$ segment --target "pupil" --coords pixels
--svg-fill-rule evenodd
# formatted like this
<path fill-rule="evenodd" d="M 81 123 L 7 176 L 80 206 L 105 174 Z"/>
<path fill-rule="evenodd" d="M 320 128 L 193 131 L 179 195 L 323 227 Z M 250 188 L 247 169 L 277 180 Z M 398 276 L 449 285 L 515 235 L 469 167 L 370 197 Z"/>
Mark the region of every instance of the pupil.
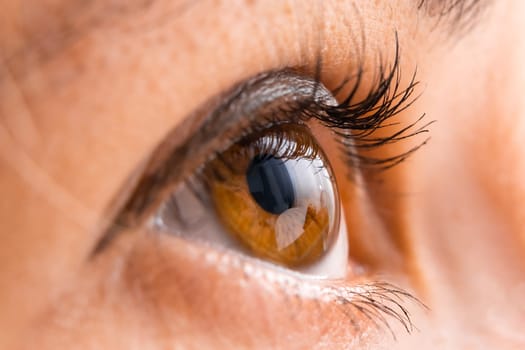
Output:
<path fill-rule="evenodd" d="M 283 160 L 275 158 L 271 155 L 264 154 L 255 156 L 252 160 L 247 170 L 246 176 L 249 189 L 252 196 L 261 208 L 269 212 L 275 214 L 280 214 L 293 206 L 295 198 L 293 185 L 288 170 L 285 165 Z"/>

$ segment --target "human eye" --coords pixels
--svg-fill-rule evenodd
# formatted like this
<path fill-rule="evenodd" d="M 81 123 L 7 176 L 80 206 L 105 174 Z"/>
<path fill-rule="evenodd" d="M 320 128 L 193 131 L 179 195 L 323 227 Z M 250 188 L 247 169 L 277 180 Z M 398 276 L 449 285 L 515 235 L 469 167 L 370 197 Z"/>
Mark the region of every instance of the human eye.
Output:
<path fill-rule="evenodd" d="M 193 174 L 179 185 L 153 218 L 152 225 L 157 229 L 189 239 L 215 243 L 294 270 L 315 272 L 324 276 L 345 277 L 347 262 L 347 244 L 344 221 L 335 178 L 328 158 L 314 135 L 327 130 L 314 118 L 323 112 L 323 106 L 337 106 L 336 102 L 331 93 L 313 80 L 290 72 L 275 72 L 259 76 L 249 82 L 249 91 L 244 91 L 240 98 L 221 109 L 221 113 L 237 120 L 251 114 L 251 122 L 231 144 L 214 152 Z M 188 156 L 197 156 L 196 150 L 190 150 Z"/>
<path fill-rule="evenodd" d="M 388 317 L 398 320 L 406 330 L 411 330 L 411 322 L 402 300 L 414 300 L 408 293 L 392 285 L 367 275 L 353 257 L 351 236 L 364 235 L 353 221 L 347 221 L 345 215 L 357 202 L 342 201 L 340 193 L 341 184 L 348 188 L 358 188 L 368 174 L 377 174 L 398 164 L 421 146 L 424 141 L 399 153 L 381 157 L 381 149 L 426 131 L 426 124 L 420 124 L 417 118 L 412 123 L 400 125 L 392 122 L 392 118 L 409 106 L 414 99 L 413 92 L 417 83 L 413 75 L 403 89 L 400 82 L 399 55 L 398 51 L 390 66 L 380 66 L 368 87 L 363 90 L 364 69 L 358 68 L 355 74 L 331 90 L 324 86 L 320 72 L 293 67 L 261 73 L 232 86 L 229 90 L 216 96 L 195 111 L 158 146 L 142 171 L 133 190 L 121 206 L 113 222 L 94 251 L 97 255 L 116 237 L 140 227 L 145 227 L 149 239 L 178 242 L 186 249 L 197 249 L 203 254 L 200 261 L 213 261 L 213 268 L 242 269 L 258 276 L 258 280 L 287 285 L 283 294 L 292 293 L 298 297 L 306 292 L 306 300 L 327 303 L 326 308 L 344 309 L 339 313 L 352 324 L 373 325 L 388 324 Z M 223 280 L 235 280 L 236 273 L 228 273 Z M 202 293 L 210 290 L 203 286 Z"/>

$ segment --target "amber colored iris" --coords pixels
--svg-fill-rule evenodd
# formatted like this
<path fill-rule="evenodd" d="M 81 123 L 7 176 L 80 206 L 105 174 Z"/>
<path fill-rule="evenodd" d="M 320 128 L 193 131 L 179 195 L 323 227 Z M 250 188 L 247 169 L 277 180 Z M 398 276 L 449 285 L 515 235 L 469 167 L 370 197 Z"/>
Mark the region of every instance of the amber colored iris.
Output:
<path fill-rule="evenodd" d="M 308 164 L 315 158 L 319 161 L 320 151 L 308 148 L 318 147 L 310 133 L 305 130 L 280 126 L 279 128 L 264 132 L 248 141 L 236 144 L 209 163 L 204 172 L 218 219 L 227 231 L 236 238 L 256 256 L 290 267 L 295 267 L 315 262 L 325 253 L 333 240 L 333 212 L 326 202 L 326 198 L 335 198 L 324 194 L 316 197 L 314 191 L 304 191 L 301 201 L 279 214 L 272 213 L 262 208 L 251 194 L 246 178 L 246 171 L 254 155 L 262 153 L 282 156 L 284 151 L 291 162 L 298 159 Z M 316 167 L 307 167 L 311 177 L 317 176 Z M 333 191 L 335 187 L 328 186 L 327 191 Z M 307 139 L 306 145 L 301 139 Z M 307 196 L 313 195 L 311 201 Z M 316 188 L 322 187 L 316 184 Z M 298 133 L 302 136 L 297 138 Z"/>

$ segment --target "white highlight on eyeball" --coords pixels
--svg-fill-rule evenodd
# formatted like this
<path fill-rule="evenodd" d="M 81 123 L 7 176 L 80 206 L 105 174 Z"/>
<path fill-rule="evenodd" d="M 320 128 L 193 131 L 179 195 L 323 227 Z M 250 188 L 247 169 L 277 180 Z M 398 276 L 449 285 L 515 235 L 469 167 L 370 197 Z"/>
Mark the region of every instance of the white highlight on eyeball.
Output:
<path fill-rule="evenodd" d="M 295 207 L 287 210 L 277 217 L 275 229 L 275 236 L 278 249 L 280 250 L 284 249 L 296 241 L 304 232 L 304 224 L 307 212 L 307 207 Z"/>
<path fill-rule="evenodd" d="M 341 279 L 347 277 L 348 267 L 349 248 L 346 221 L 343 211 L 341 210 L 340 214 L 339 231 L 336 240 L 330 250 L 322 257 L 320 261 L 299 270 L 302 273 L 313 275 L 319 278 Z"/>

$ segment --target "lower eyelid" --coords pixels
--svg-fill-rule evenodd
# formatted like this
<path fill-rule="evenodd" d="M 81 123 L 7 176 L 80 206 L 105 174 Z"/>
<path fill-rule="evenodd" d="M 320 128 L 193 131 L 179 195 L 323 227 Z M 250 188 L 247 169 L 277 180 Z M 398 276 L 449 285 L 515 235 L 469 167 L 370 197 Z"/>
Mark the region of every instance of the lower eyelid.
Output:
<path fill-rule="evenodd" d="M 322 339 L 330 339 L 347 344 L 366 342 L 364 335 L 376 334 L 383 335 L 379 330 L 386 330 L 382 320 L 389 320 L 389 327 L 393 320 L 398 319 L 402 326 L 411 326 L 410 320 L 405 318 L 403 306 L 403 292 L 385 284 L 369 284 L 357 286 L 349 281 L 338 282 L 309 279 L 299 279 L 274 269 L 269 269 L 232 254 L 185 241 L 174 237 L 166 237 L 153 232 L 139 232 L 135 234 L 132 252 L 128 256 L 124 275 L 125 289 L 135 292 L 138 307 L 154 315 L 154 319 L 162 323 L 171 334 L 194 334 L 202 331 L 211 341 L 220 343 L 222 339 L 229 339 L 238 344 L 244 344 L 252 338 L 266 342 L 256 346 L 263 348 L 273 348 L 289 341 L 290 345 L 282 348 L 310 348 Z M 393 308 L 389 317 L 387 307 Z M 308 326 L 315 324 L 315 329 Z"/>

